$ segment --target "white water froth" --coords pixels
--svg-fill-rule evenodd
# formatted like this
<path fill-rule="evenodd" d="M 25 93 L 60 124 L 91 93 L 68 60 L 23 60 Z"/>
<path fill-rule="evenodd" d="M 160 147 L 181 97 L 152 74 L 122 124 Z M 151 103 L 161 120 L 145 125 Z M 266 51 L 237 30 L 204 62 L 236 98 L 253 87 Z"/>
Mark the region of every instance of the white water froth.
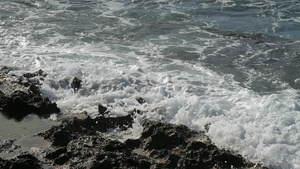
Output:
<path fill-rule="evenodd" d="M 156 66 L 151 61 L 132 52 L 125 53 L 121 56 L 114 54 L 109 54 L 100 49 L 96 52 L 91 46 L 81 46 L 81 49 L 72 48 L 64 49 L 55 48 L 49 52 L 50 49 L 33 49 L 31 55 L 21 48 L 16 52 L 5 51 L 2 47 L 2 58 L 6 65 L 13 65 L 18 68 L 14 73 L 21 74 L 25 71 L 35 71 L 42 68 L 48 75 L 42 87 L 42 94 L 48 97 L 57 103 L 63 114 L 78 113 L 85 111 L 94 118 L 97 114 L 97 107 L 99 103 L 108 106 L 112 114 L 117 116 L 124 115 L 136 108 L 146 113 L 138 116 L 135 120 L 134 128 L 124 134 L 122 138 L 137 137 L 141 131 L 141 125 L 142 119 L 160 120 L 177 124 L 184 124 L 195 130 L 203 130 L 206 124 L 211 123 L 208 135 L 218 146 L 236 151 L 252 160 L 270 165 L 276 168 L 299 168 L 300 142 L 300 118 L 299 93 L 293 89 L 287 89 L 275 94 L 261 96 L 250 90 L 239 86 L 230 75 L 221 76 L 212 71 L 205 68 L 199 64 L 190 64 L 175 60 L 168 64 L 160 63 L 160 68 L 166 71 L 153 71 Z M 82 88 L 76 92 L 68 85 L 74 76 L 82 80 Z M 141 106 L 136 100 L 140 96 L 147 102 Z M 55 55 L 40 55 L 44 50 Z"/>
<path fill-rule="evenodd" d="M 152 63 L 147 63 L 143 58 L 134 63 L 127 60 L 127 63 L 116 55 L 107 55 L 108 59 L 99 57 L 96 62 L 90 57 L 85 59 L 80 57 L 71 60 L 64 58 L 43 56 L 35 57 L 29 57 L 21 56 L 12 59 L 10 65 L 26 65 L 24 70 L 33 71 L 39 69 L 45 70 L 48 74 L 42 87 L 42 94 L 57 102 L 64 114 L 79 113 L 86 110 L 90 116 L 96 116 L 98 103 L 108 106 L 113 115 L 124 115 L 135 108 L 146 112 L 136 118 L 134 128 L 129 132 L 133 137 L 137 137 L 141 131 L 141 125 L 142 119 L 161 120 L 177 124 L 184 124 L 195 130 L 203 130 L 206 124 L 211 123 L 208 135 L 218 146 L 234 150 L 252 160 L 269 164 L 276 168 L 296 168 L 300 166 L 299 160 L 300 150 L 300 118 L 299 93 L 293 89 L 287 89 L 276 94 L 261 96 L 254 92 L 239 86 L 230 75 L 221 76 L 199 65 L 192 65 L 176 61 L 171 64 L 183 67 L 186 71 L 168 70 L 164 72 L 151 72 Z M 83 86 L 77 93 L 68 85 L 74 76 L 81 78 Z M 139 97 L 145 98 L 146 104 L 140 105 L 135 99 Z M 128 138 L 128 133 L 121 137 Z"/>
<path fill-rule="evenodd" d="M 47 25 L 34 25 L 39 15 L 23 11 L 18 17 L 27 19 L 26 23 L 16 20 L 13 30 L 5 29 L 0 30 L 6 37 L 1 39 L 0 50 L 0 64 L 17 68 L 13 73 L 20 74 L 27 72 L 32 72 L 42 69 L 48 74 L 42 86 L 42 94 L 56 102 L 64 115 L 80 113 L 85 111 L 93 117 L 97 116 L 97 107 L 100 103 L 108 107 L 112 114 L 116 116 L 124 115 L 135 108 L 140 110 L 144 113 L 136 117 L 134 127 L 122 134 L 121 138 L 138 137 L 142 130 L 141 123 L 144 119 L 159 120 L 179 124 L 183 124 L 195 130 L 204 130 L 204 126 L 210 122 L 209 136 L 218 146 L 236 151 L 249 159 L 279 168 L 300 168 L 300 117 L 299 92 L 288 87 L 280 92 L 262 96 L 248 89 L 242 87 L 234 80 L 232 75 L 220 75 L 206 68 L 196 61 L 188 62 L 165 58 L 160 52 L 172 45 L 170 38 L 182 42 L 182 47 L 192 46 L 203 59 L 208 56 L 202 56 L 204 49 L 214 46 L 216 41 L 206 33 L 202 36 L 194 37 L 202 40 L 204 45 L 195 44 L 182 39 L 174 38 L 172 33 L 161 35 L 146 42 L 132 42 L 114 37 L 103 38 L 107 30 L 118 30 L 140 24 L 134 19 L 111 16 L 125 4 L 114 2 L 109 2 L 102 6 L 109 9 L 102 14 L 111 21 L 121 24 L 115 29 L 112 24 L 100 27 L 104 31 L 99 34 L 98 30 L 89 30 L 76 34 L 77 39 L 73 39 L 59 24 Z M 50 20 L 60 16 L 65 17 L 63 9 L 70 7 L 70 4 L 59 5 L 62 9 L 55 12 L 46 10 L 45 15 L 49 15 Z M 74 76 L 82 80 L 82 87 L 77 92 L 70 88 L 69 84 Z M 181 30 L 178 34 L 186 34 L 204 31 L 195 26 L 189 29 Z M 220 51 L 225 47 L 230 48 L 239 44 L 232 43 L 224 45 L 214 52 Z M 141 105 L 135 100 L 141 96 L 147 103 Z M 35 7 L 40 8 L 45 4 L 36 1 Z M 217 1 L 223 4 L 232 5 L 232 1 Z M 86 39 L 98 41 L 94 43 L 85 43 Z M 49 1 L 44 1 L 54 6 L 58 6 Z M 110 131 L 109 134 L 114 135 L 116 131 Z M 177 14 L 181 14 L 180 11 L 172 10 Z M 33 13 L 39 10 L 31 9 Z M 55 22 L 68 22 L 65 20 Z M 52 120 L 58 118 L 52 116 Z"/>

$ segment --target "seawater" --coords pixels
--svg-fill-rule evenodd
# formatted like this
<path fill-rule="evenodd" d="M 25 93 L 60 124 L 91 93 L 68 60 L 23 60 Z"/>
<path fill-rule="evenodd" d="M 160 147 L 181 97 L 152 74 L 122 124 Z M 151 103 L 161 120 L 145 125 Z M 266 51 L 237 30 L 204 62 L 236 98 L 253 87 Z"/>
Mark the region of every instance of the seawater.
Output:
<path fill-rule="evenodd" d="M 42 85 L 42 94 L 56 102 L 64 115 L 76 114 L 85 111 L 92 117 L 96 116 L 98 103 L 108 106 L 113 115 L 120 116 L 136 108 L 146 112 L 136 117 L 133 128 L 116 137 L 138 137 L 142 129 L 141 122 L 145 119 L 157 120 L 186 125 L 195 130 L 204 130 L 204 126 L 210 122 L 209 136 L 219 147 L 233 150 L 250 160 L 263 163 L 276 168 L 300 168 L 300 104 L 299 100 L 300 78 L 299 66 L 300 60 L 300 1 L 262 0 L 258 1 L 250 0 L 241 1 L 235 0 L 156 0 L 152 1 L 134 0 L 115 0 L 111 1 L 97 0 L 0 0 L 0 66 L 9 66 L 16 69 L 11 73 L 18 74 L 37 71 L 42 68 L 48 75 Z M 76 93 L 67 85 L 75 75 L 82 80 L 83 87 Z M 135 100 L 141 96 L 147 103 L 141 105 Z M 58 121 L 60 117 L 51 116 L 51 120 Z M 9 130 L 1 125 L 1 132 Z M 7 120 L 1 117 L 1 124 Z M 114 135 L 114 131 L 109 132 Z"/>

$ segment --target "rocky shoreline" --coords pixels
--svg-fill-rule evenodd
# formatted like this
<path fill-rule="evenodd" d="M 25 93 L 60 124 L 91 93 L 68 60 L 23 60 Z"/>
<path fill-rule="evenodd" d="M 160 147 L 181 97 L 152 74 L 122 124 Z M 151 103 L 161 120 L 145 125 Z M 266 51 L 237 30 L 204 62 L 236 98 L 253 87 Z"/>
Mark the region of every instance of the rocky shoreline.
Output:
<path fill-rule="evenodd" d="M 260 164 L 252 163 L 241 156 L 231 151 L 217 148 L 206 135 L 205 131 L 200 132 L 194 131 L 183 125 L 177 125 L 154 121 L 145 120 L 143 123 L 143 130 L 140 137 L 136 139 L 128 139 L 122 142 L 104 135 L 109 129 L 117 129 L 121 132 L 131 128 L 134 121 L 134 115 L 140 111 L 128 112 L 128 115 L 120 117 L 109 117 L 106 107 L 99 105 L 98 109 L 99 113 L 99 117 L 93 118 L 89 117 L 86 113 L 82 113 L 80 116 L 67 118 L 58 126 L 54 126 L 48 130 L 28 138 L 39 142 L 44 146 L 24 148 L 14 140 L 0 140 L 0 168 L 5 168 L 9 169 L 18 168 L 28 169 L 43 168 L 141 168 L 221 168 L 267 168 Z M 42 117 L 47 117 L 51 114 L 60 112 L 58 107 L 46 97 L 41 96 L 40 91 L 40 83 L 46 75 L 42 70 L 34 73 L 29 73 L 19 76 L 10 74 L 10 68 L 4 66 L 0 71 L 0 112 L 8 118 L 13 118 L 17 121 L 21 120 L 27 115 L 32 113 Z M 69 85 L 76 90 L 80 88 L 81 82 L 77 77 Z M 144 103 L 143 98 L 136 99 L 140 104 Z M 209 125 L 206 126 L 207 130 L 209 130 Z"/>

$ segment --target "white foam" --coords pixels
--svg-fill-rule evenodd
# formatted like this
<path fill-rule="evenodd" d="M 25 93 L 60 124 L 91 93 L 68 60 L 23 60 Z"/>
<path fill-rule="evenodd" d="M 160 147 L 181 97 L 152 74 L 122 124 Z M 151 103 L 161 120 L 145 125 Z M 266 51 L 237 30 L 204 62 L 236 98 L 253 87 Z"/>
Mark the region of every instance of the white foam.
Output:
<path fill-rule="evenodd" d="M 191 39 L 182 39 L 174 37 L 177 32 L 155 36 L 151 39 L 134 42 L 127 41 L 125 36 L 111 36 L 107 34 L 118 30 L 108 23 L 98 29 L 80 33 L 71 36 L 61 31 L 62 27 L 58 25 L 49 25 L 48 29 L 44 24 L 36 25 L 40 30 L 36 29 L 29 21 L 38 19 L 38 13 L 27 14 L 23 10 L 22 15 L 28 16 L 27 23 L 22 22 L 14 26 L 19 26 L 9 31 L 1 27 L 0 31 L 4 36 L 0 45 L 1 64 L 20 68 L 12 72 L 19 74 L 36 71 L 42 69 L 48 74 L 42 86 L 42 94 L 57 103 L 63 114 L 81 113 L 85 111 L 93 117 L 97 116 L 97 107 L 100 103 L 108 107 L 113 116 L 124 115 L 136 108 L 146 113 L 137 116 L 133 128 L 122 133 L 122 140 L 130 137 L 137 138 L 142 130 L 141 123 L 144 119 L 160 120 L 177 124 L 184 124 L 195 130 L 203 130 L 206 124 L 211 123 L 208 133 L 212 140 L 220 147 L 231 149 L 245 156 L 249 159 L 271 165 L 275 168 L 300 168 L 300 116 L 299 95 L 298 91 L 286 87 L 280 92 L 262 96 L 248 89 L 239 86 L 232 75 L 220 75 L 215 72 L 204 67 L 198 62 L 210 56 L 202 53 L 219 44 L 220 48 L 212 51 L 219 52 L 225 48 L 239 48 L 239 42 L 231 43 L 219 36 L 195 26 L 189 26 L 185 29 L 177 30 L 180 36 L 192 34 L 202 35 Z M 103 12 L 103 16 L 110 21 L 118 23 L 119 28 L 131 28 L 140 23 L 134 19 L 118 17 L 113 14 L 124 7 L 124 3 L 109 2 L 103 4 L 107 10 Z M 176 45 L 176 47 L 190 47 L 196 50 L 192 52 L 201 55 L 200 59 L 184 61 L 167 58 L 161 53 L 171 45 Z M 78 91 L 74 91 L 69 85 L 74 75 L 82 80 L 82 86 Z M 54 12 L 45 13 L 53 18 L 65 13 L 64 9 L 71 5 L 65 2 L 64 8 Z M 38 41 L 34 40 L 34 34 L 51 34 L 45 38 L 41 37 Z M 141 105 L 135 100 L 140 96 L 147 102 Z M 217 1 L 226 5 L 233 5 L 232 1 Z M 84 38 L 91 38 L 93 42 L 84 42 Z M 57 120 L 58 116 L 52 116 L 51 120 Z M 111 131 L 107 134 L 115 135 L 116 131 Z M 172 12 L 182 13 L 178 8 Z M 275 23 L 274 32 L 279 25 Z M 165 1 L 156 1 L 162 5 Z M 252 70 L 247 70 L 249 74 L 253 74 Z M 16 5 L 14 10 L 21 9 Z M 56 1 L 51 5 L 58 5 Z M 44 4 L 40 3 L 39 9 Z M 296 22 L 298 18 L 294 18 Z"/>
<path fill-rule="evenodd" d="M 129 63 L 116 64 L 111 62 L 85 63 L 75 61 L 67 64 L 61 61 L 56 68 L 46 69 L 49 74 L 42 89 L 43 94 L 55 100 L 64 113 L 79 113 L 86 110 L 92 116 L 97 116 L 97 104 L 109 105 L 113 115 L 124 115 L 133 108 L 137 108 L 147 113 L 136 117 L 140 119 L 146 118 L 154 120 L 161 120 L 178 124 L 184 124 L 196 130 L 203 130 L 206 124 L 211 123 L 209 135 L 218 146 L 231 149 L 242 154 L 252 160 L 269 164 L 276 168 L 294 167 L 299 165 L 298 158 L 300 142 L 299 125 L 300 117 L 297 91 L 288 88 L 277 94 L 261 96 L 252 91 L 241 87 L 233 81 L 233 77 L 227 76 L 221 76 L 199 65 L 192 66 L 188 64 L 178 62 L 174 63 L 186 68 L 186 72 L 170 71 L 168 73 L 154 72 L 146 68 L 152 66 L 144 60 L 140 63 L 136 61 L 134 67 Z M 73 75 L 82 78 L 83 86 L 77 93 L 67 85 Z M 141 120 L 136 120 L 135 128 L 130 132 L 124 133 L 125 138 L 129 137 L 130 133 L 136 137 L 140 134 Z M 136 100 L 137 96 L 145 99 L 147 103 L 139 105 Z M 200 83 L 188 83 L 191 81 Z"/>

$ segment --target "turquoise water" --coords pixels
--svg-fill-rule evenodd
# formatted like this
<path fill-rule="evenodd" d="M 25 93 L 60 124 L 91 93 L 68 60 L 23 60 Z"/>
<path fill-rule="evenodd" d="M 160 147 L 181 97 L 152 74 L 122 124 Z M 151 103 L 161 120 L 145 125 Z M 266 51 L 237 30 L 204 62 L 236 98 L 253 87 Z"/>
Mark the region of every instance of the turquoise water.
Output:
<path fill-rule="evenodd" d="M 264 0 L 257 1 L 251 0 L 240 1 L 236 0 L 175 0 L 171 1 L 161 0 L 149 1 L 135 0 L 113 1 L 95 0 L 91 1 L 71 0 L 1 0 L 0 5 L 0 66 L 9 66 L 17 68 L 13 73 L 20 74 L 41 69 L 48 73 L 42 88 L 43 95 L 56 102 L 64 115 L 76 114 L 86 110 L 90 116 L 97 116 L 97 104 L 109 105 L 113 115 L 122 115 L 135 108 L 150 112 L 137 117 L 134 128 L 127 134 L 137 138 L 141 130 L 141 119 L 145 118 L 186 125 L 196 130 L 204 130 L 205 124 L 212 123 L 208 134 L 218 146 L 234 150 L 251 160 L 261 162 L 276 168 L 300 168 L 300 111 L 299 100 L 300 78 L 299 66 L 300 60 L 300 1 L 290 1 Z M 76 94 L 67 84 L 75 76 L 82 80 L 83 86 Z M 147 103 L 141 107 L 136 101 L 136 97 L 143 97 Z M 20 124 L 1 118 L 3 122 L 16 127 Z M 1 126 L 1 132 L 14 133 Z M 35 119 L 34 121 L 39 124 L 41 119 Z M 30 129 L 34 134 L 36 129 Z"/>

